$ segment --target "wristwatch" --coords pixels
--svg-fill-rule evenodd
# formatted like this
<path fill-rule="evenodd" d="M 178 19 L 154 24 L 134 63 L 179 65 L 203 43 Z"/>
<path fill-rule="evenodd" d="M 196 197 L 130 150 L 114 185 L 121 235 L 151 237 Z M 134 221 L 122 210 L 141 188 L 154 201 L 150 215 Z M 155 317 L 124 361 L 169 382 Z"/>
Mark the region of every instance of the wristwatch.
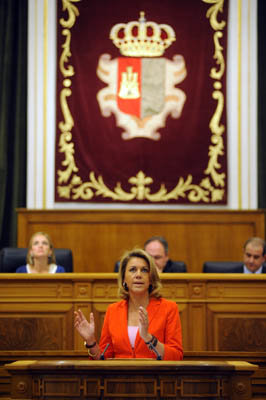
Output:
<path fill-rule="evenodd" d="M 87 349 L 91 349 L 92 348 L 96 345 L 96 340 L 92 345 L 88 345 L 86 341 L 84 341 L 84 345 Z"/>

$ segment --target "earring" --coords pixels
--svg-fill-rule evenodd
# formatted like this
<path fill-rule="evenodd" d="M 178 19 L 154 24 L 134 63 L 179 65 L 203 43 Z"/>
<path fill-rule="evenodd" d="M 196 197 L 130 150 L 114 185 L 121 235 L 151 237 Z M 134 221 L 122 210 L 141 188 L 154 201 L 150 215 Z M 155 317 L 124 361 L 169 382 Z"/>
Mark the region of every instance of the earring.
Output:
<path fill-rule="evenodd" d="M 128 291 L 128 287 L 126 282 L 124 282 L 123 285 L 124 290 L 127 291 Z"/>
<path fill-rule="evenodd" d="M 149 294 L 150 293 L 152 292 L 154 288 L 153 288 L 152 284 L 150 284 L 148 290 Z"/>

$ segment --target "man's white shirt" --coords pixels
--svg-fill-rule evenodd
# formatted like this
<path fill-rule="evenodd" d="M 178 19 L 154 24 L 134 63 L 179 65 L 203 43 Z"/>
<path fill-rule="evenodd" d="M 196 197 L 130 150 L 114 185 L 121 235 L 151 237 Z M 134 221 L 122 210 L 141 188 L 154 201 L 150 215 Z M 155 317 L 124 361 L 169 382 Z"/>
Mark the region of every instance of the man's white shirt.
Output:
<path fill-rule="evenodd" d="M 250 271 L 244 264 L 244 273 L 247 274 L 251 274 L 255 273 L 258 274 L 262 273 L 262 269 L 263 267 L 261 264 L 261 267 L 256 271 L 254 272 Z"/>

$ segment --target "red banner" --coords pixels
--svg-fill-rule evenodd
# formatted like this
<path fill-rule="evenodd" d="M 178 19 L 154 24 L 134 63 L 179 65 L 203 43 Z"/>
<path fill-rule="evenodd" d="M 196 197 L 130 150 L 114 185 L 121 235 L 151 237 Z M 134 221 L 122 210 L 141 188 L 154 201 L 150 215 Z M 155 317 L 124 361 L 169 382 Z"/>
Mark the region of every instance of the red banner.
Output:
<path fill-rule="evenodd" d="M 57 115 L 55 202 L 165 204 L 227 204 L 226 107 L 226 60 L 228 0 L 163 0 L 147 0 L 144 5 L 139 1 L 130 3 L 119 0 L 106 0 L 102 2 L 92 2 L 84 0 L 58 0 L 58 24 Z"/>

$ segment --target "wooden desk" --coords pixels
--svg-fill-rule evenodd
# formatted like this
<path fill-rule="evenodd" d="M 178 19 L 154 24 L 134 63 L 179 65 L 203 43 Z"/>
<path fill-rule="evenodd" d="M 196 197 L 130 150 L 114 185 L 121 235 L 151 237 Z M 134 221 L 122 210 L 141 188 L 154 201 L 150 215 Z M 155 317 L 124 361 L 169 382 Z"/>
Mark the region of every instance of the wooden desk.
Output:
<path fill-rule="evenodd" d="M 260 366 L 253 374 L 251 378 L 252 392 L 252 399 L 266 399 L 266 352 L 244 353 L 240 352 L 236 353 L 232 352 L 185 352 L 184 357 L 184 361 L 201 361 L 209 363 L 209 362 L 240 361 L 244 361 Z M 5 364 L 13 362 L 17 360 L 37 360 L 41 361 L 72 360 L 88 361 L 88 355 L 84 351 L 80 352 L 76 351 L 14 351 L 2 351 L 0 354 L 0 399 L 9 399 L 11 391 L 11 376 L 4 366 Z"/>
<path fill-rule="evenodd" d="M 5 366 L 12 377 L 11 382 L 11 399 L 43 400 L 51 399 L 55 400 L 65 398 L 71 399 L 120 400 L 132 398 L 137 399 L 185 399 L 242 400 L 248 400 L 252 398 L 251 385 L 251 376 L 258 366 L 245 362 L 229 362 L 151 361 L 134 359 L 123 361 L 119 360 L 91 361 L 60 360 L 56 361 L 18 361 Z"/>

